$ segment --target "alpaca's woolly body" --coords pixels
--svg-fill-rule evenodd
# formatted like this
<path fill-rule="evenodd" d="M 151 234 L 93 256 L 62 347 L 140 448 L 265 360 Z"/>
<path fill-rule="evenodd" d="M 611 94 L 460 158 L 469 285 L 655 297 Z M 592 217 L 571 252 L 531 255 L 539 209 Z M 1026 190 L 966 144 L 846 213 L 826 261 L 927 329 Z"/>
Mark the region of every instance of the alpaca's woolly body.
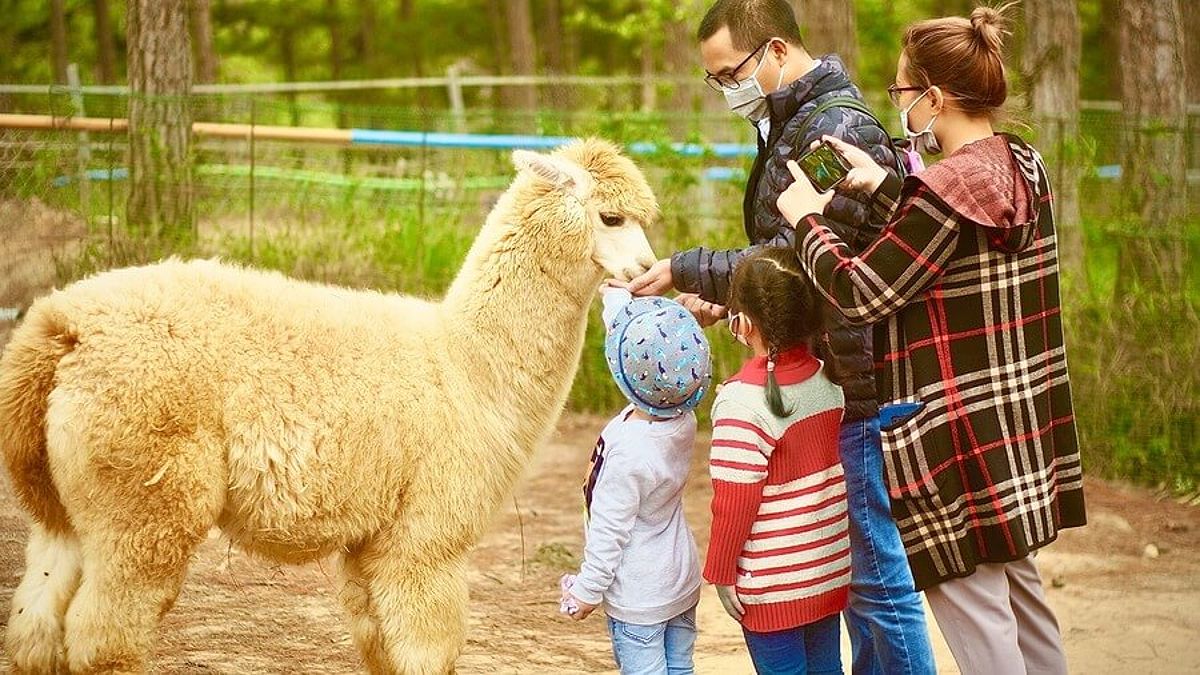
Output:
<path fill-rule="evenodd" d="M 41 581 L 27 574 L 15 597 L 7 645 L 18 667 L 39 669 L 56 624 L 64 645 L 50 666 L 115 671 L 141 669 L 149 643 L 144 616 L 116 628 L 103 628 L 98 603 L 134 614 L 148 601 L 162 612 L 173 602 L 191 551 L 214 523 L 248 551 L 282 562 L 302 562 L 341 552 L 352 631 L 372 672 L 437 672 L 449 668 L 461 643 L 465 589 L 461 581 L 462 557 L 480 535 L 535 447 L 551 429 L 565 401 L 582 348 L 588 306 L 604 271 L 589 258 L 594 246 L 588 224 L 600 207 L 645 224 L 656 215 L 653 198 L 636 168 L 607 145 L 589 141 L 558 152 L 586 169 L 596 184 L 585 203 L 522 173 L 493 211 L 442 303 L 301 282 L 280 275 L 207 261 L 177 261 L 108 272 L 74 284 L 35 303 L 0 360 L 0 443 L 20 501 L 35 519 L 27 563 L 80 559 Z M 57 617 L 58 623 L 17 618 L 18 601 Z M 146 585 L 139 601 L 116 590 L 129 583 Z"/>

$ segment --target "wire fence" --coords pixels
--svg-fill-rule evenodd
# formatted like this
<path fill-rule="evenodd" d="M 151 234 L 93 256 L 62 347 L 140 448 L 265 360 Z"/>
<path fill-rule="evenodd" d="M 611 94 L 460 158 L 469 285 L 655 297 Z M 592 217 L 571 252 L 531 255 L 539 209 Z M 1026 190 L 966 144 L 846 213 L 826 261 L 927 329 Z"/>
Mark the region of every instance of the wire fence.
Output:
<path fill-rule="evenodd" d="M 410 144 L 337 144 L 194 135 L 189 192 L 197 213 L 192 255 L 211 255 L 277 269 L 302 278 L 433 296 L 441 292 L 453 277 L 481 222 L 514 175 L 508 148 L 450 147 L 430 141 L 429 133 L 528 134 L 535 138 L 599 135 L 631 149 L 658 196 L 663 216 L 649 234 L 660 255 L 695 245 L 736 247 L 746 242 L 741 218 L 742 192 L 755 145 L 754 130 L 726 113 L 693 108 L 667 113 L 641 112 L 636 82 L 612 107 L 581 85 L 570 96 L 576 101 L 598 101 L 598 105 L 520 112 L 478 105 L 487 97 L 467 95 L 465 106 L 368 105 L 354 102 L 305 100 L 309 94 L 204 94 L 186 99 L 194 121 L 417 133 Z M 1187 264 L 1178 299 L 1150 322 L 1171 322 L 1134 331 L 1114 320 L 1128 302 L 1121 289 L 1121 260 L 1131 238 L 1165 236 L 1144 231 L 1124 211 L 1126 145 L 1131 134 L 1124 117 L 1110 106 L 1091 106 L 1082 113 L 1076 135 L 1022 125 L 1021 135 L 1057 139 L 1053 147 L 1040 146 L 1053 174 L 1068 164 L 1079 177 L 1079 223 L 1088 260 L 1081 279 L 1064 269 L 1065 308 L 1080 426 L 1091 467 L 1191 490 L 1200 476 L 1200 339 L 1195 318 L 1200 301 L 1200 266 Z M 0 227 L 4 233 L 6 287 L 0 293 L 0 308 L 22 307 L 46 281 L 23 280 L 20 256 L 52 258 L 51 283 L 63 283 L 98 269 L 150 259 L 171 251 L 141 248 L 128 220 L 130 144 L 125 132 L 0 129 Z M 98 117 L 116 127 L 128 115 L 129 97 L 116 94 L 57 91 L 53 94 L 5 93 L 0 112 Z M 571 402 L 575 408 L 603 411 L 620 403 L 600 356 L 599 331 L 592 329 Z M 1187 218 L 1167 235 L 1190 264 L 1200 253 L 1200 200 L 1186 200 Z M 1200 181 L 1200 116 L 1192 115 L 1182 133 L 1189 183 Z M 742 356 L 738 347 L 719 334 L 713 340 L 719 374 L 730 372 Z M 890 107 L 878 101 L 883 120 L 896 133 Z M 1114 370 L 1108 362 L 1124 358 L 1134 365 Z"/>

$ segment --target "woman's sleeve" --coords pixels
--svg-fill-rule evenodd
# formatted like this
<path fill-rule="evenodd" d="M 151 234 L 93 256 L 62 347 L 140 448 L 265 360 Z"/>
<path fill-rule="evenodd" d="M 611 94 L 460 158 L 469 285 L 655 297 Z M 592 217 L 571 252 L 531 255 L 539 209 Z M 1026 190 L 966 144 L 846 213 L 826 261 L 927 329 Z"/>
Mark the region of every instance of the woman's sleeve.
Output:
<path fill-rule="evenodd" d="M 858 256 L 854 256 L 846 244 L 830 229 L 824 216 L 815 214 L 804 217 L 796 224 L 798 258 L 819 291 L 853 324 L 874 324 L 893 314 L 934 283 L 943 273 L 957 246 L 959 231 L 958 216 L 921 185 L 910 198 L 905 199 L 877 240 Z"/>
<path fill-rule="evenodd" d="M 872 195 L 868 204 L 872 221 L 884 223 L 890 222 L 897 206 L 902 186 L 902 180 L 893 173 L 888 172 L 884 180 Z"/>

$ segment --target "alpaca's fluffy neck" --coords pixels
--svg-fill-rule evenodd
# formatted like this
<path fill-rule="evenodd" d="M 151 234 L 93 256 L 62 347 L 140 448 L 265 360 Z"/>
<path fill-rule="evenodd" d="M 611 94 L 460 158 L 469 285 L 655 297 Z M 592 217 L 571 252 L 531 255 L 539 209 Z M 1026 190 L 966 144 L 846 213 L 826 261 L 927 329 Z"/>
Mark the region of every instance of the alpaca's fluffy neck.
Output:
<path fill-rule="evenodd" d="M 603 274 L 590 260 L 585 242 L 574 241 L 549 223 L 518 222 L 515 191 L 508 191 L 494 209 L 443 302 L 448 350 L 468 369 L 473 395 L 501 425 L 498 433 L 504 447 L 469 450 L 488 454 L 478 458 L 482 468 L 491 468 L 515 480 L 517 472 L 560 413 L 575 374 L 583 344 L 589 306 Z M 525 209 L 525 215 L 536 217 L 536 211 Z"/>

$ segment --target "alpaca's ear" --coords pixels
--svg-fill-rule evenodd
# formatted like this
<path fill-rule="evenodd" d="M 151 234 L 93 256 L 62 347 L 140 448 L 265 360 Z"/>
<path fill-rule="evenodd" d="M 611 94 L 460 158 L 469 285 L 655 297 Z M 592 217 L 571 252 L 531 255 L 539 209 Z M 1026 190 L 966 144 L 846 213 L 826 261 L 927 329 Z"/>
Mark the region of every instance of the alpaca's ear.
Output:
<path fill-rule="evenodd" d="M 525 150 L 515 150 L 512 156 L 514 165 L 518 170 L 550 183 L 556 187 L 570 192 L 581 198 L 585 198 L 590 190 L 590 177 L 583 168 L 565 159 Z"/>

